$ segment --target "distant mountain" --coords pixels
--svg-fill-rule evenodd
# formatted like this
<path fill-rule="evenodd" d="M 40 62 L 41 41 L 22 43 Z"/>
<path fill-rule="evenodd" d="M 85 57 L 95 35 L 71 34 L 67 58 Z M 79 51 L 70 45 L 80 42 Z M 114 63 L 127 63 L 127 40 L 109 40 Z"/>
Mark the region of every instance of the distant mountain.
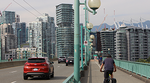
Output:
<path fill-rule="evenodd" d="M 107 23 L 105 23 L 101 25 L 101 28 L 100 25 L 97 26 L 94 26 L 91 31 L 94 32 L 98 30 L 98 31 L 101 31 L 106 26 L 106 28 L 110 29 L 110 28 L 114 28 L 114 24 L 113 25 L 108 25 Z M 148 28 L 150 28 L 150 21 L 148 20 L 148 21 L 142 22 L 144 28 L 146 28 L 146 24 Z M 133 23 L 134 26 L 136 26 L 136 27 L 141 27 L 141 23 Z M 127 24 L 127 23 L 125 23 L 126 26 L 131 26 L 131 24 Z M 119 22 L 120 25 L 123 24 L 123 22 Z M 98 29 L 96 30 L 96 29 Z M 118 25 L 118 24 L 117 24 Z M 100 27 L 100 28 L 99 27 Z"/>

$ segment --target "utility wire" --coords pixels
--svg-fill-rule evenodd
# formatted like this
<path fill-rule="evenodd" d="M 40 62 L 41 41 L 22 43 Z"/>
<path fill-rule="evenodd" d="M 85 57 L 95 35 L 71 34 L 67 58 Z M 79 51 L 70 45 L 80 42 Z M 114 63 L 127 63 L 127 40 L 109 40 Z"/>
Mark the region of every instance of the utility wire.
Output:
<path fill-rule="evenodd" d="M 38 17 L 36 15 L 31 12 L 21 5 L 14 0 L 13 1 L 26 10 L 36 17 Z"/>
<path fill-rule="evenodd" d="M 41 15 L 44 16 L 34 8 L 28 3 L 24 0 L 23 1 L 27 4 L 37 12 Z"/>

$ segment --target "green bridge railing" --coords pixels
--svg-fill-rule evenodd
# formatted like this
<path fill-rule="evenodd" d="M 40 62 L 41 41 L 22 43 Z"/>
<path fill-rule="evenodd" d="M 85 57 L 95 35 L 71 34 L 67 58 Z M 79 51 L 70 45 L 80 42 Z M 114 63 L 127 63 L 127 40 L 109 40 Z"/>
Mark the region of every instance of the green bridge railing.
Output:
<path fill-rule="evenodd" d="M 129 71 L 132 72 L 133 72 L 142 76 L 146 77 L 147 79 L 150 78 L 150 64 L 148 63 L 135 62 L 131 61 L 119 60 L 114 59 L 116 66 L 117 66 L 124 69 Z"/>
<path fill-rule="evenodd" d="M 74 83 L 74 72 L 64 81 L 62 82 L 64 83 Z M 82 67 L 80 65 L 80 71 L 82 71 Z M 84 68 L 85 64 L 85 62 L 83 65 Z M 81 75 L 80 74 L 80 76 L 81 76 Z"/>

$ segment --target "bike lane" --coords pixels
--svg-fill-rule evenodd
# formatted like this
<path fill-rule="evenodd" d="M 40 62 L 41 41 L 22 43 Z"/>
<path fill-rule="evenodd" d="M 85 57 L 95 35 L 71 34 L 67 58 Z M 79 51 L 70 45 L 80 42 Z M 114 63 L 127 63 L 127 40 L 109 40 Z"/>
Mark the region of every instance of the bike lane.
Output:
<path fill-rule="evenodd" d="M 85 70 L 85 76 L 80 79 L 81 83 L 103 83 L 104 77 L 104 73 L 102 72 L 100 72 L 100 66 L 97 60 L 91 60 L 89 66 L 88 65 L 88 70 Z M 117 82 L 118 83 L 146 83 L 134 77 L 133 76 L 121 71 L 122 70 L 117 69 L 117 71 L 112 74 L 114 74 L 114 78 L 116 78 Z"/>

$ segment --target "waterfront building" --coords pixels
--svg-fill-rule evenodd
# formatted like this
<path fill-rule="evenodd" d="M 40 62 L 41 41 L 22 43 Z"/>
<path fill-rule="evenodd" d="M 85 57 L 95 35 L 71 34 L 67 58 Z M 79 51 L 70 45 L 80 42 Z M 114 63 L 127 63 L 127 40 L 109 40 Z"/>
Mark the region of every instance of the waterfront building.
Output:
<path fill-rule="evenodd" d="M 112 57 L 113 58 L 117 57 L 115 55 L 115 37 L 116 31 L 114 30 L 103 29 L 105 30 L 101 30 L 100 33 L 100 37 L 101 45 L 102 53 L 110 53 Z"/>
<path fill-rule="evenodd" d="M 131 26 L 127 26 L 126 30 L 127 46 L 128 48 L 127 49 L 128 61 L 137 61 L 139 59 L 148 59 L 146 58 L 150 57 L 150 29 L 147 29 L 139 27 Z"/>
<path fill-rule="evenodd" d="M 122 26 L 118 29 L 117 29 L 115 41 L 116 39 L 116 41 L 115 45 L 116 43 L 115 47 L 116 45 L 116 52 L 115 50 L 116 54 L 116 59 L 125 60 L 129 59 L 128 58 L 127 52 L 128 54 L 127 50 L 128 46 L 127 48 L 127 42 L 126 31 L 125 27 L 126 29 L 126 26 L 122 24 Z"/>
<path fill-rule="evenodd" d="M 57 53 L 57 57 L 62 56 L 74 56 L 74 29 L 73 25 L 74 21 L 74 11 L 72 7 L 72 4 L 60 4 L 56 6 L 56 21 L 58 28 L 56 30 L 56 39 Z"/>

